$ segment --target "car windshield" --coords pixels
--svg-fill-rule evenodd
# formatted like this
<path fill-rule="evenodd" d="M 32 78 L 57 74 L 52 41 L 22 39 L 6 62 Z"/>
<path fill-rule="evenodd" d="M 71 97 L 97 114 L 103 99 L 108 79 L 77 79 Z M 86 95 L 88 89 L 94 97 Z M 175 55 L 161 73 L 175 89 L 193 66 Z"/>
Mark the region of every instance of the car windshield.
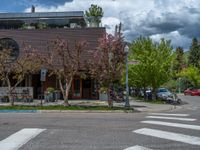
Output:
<path fill-rule="evenodd" d="M 158 92 L 170 92 L 168 90 L 163 88 L 164 89 L 159 89 Z"/>

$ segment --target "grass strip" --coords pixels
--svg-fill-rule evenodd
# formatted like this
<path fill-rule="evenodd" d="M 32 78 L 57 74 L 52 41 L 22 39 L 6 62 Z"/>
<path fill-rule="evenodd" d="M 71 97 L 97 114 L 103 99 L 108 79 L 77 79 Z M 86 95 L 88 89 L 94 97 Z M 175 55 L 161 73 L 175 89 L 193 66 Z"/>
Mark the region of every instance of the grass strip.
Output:
<path fill-rule="evenodd" d="M 13 106 L 0 106 L 0 110 L 6 110 L 4 109 L 9 110 L 102 110 L 104 111 L 109 110 L 107 111 L 114 110 L 118 110 L 129 111 L 133 111 L 133 108 L 117 107 L 100 106 L 82 106 L 78 105 L 68 106 L 59 105 L 53 106 L 28 106 L 20 105 L 17 105 Z"/>

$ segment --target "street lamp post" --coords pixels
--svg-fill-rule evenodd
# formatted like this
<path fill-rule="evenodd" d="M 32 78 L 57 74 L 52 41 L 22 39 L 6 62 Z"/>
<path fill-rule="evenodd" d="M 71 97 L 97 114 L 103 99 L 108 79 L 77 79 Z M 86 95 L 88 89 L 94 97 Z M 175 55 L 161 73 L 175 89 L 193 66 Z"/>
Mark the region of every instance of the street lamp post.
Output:
<path fill-rule="evenodd" d="M 129 91 L 128 78 L 128 58 L 129 48 L 127 44 L 124 49 L 126 56 L 126 94 L 125 107 L 130 107 L 129 98 Z"/>

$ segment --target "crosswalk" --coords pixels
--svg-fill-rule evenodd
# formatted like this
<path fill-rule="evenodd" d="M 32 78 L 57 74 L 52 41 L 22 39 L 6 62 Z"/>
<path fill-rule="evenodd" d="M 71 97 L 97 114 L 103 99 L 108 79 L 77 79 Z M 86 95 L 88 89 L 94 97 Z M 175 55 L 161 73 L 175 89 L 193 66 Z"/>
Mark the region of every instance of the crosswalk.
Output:
<path fill-rule="evenodd" d="M 125 150 L 153 150 L 148 148 L 147 148 L 137 145 L 135 146 L 134 146 L 124 149 Z"/>
<path fill-rule="evenodd" d="M 3 150 L 16 150 L 23 146 L 25 144 L 29 141 L 34 138 L 41 133 L 47 129 L 33 128 L 25 128 L 11 135 L 5 139 L 1 141 L 0 142 L 0 149 Z"/>
<path fill-rule="evenodd" d="M 192 134 L 189 135 L 181 133 L 176 133 L 176 129 L 184 129 L 183 131 L 185 130 L 192 131 L 200 133 L 200 125 L 196 124 L 197 119 L 192 117 L 191 118 L 189 114 L 182 114 L 162 113 L 149 113 L 148 115 L 143 118 L 145 119 L 141 121 L 141 128 L 132 131 L 132 134 L 144 136 L 149 137 L 151 137 L 150 140 L 159 138 L 160 139 L 166 140 L 183 143 L 200 147 L 200 137 L 191 135 Z M 46 130 L 47 129 L 35 128 L 25 128 L 9 136 L 5 139 L 1 141 L 0 142 L 0 150 L 15 150 L 19 149 L 28 142 Z M 153 150 L 152 147 L 145 146 L 141 145 L 129 145 L 131 146 L 124 149 L 125 150 Z M 166 131 L 164 127 L 170 127 L 166 129 L 169 131 Z M 173 127 L 173 132 L 169 130 Z M 142 125 L 146 125 L 143 128 Z M 156 127 L 160 127 L 157 130 Z M 160 149 L 162 149 L 161 146 Z M 156 126 L 151 126 L 154 125 Z"/>
<path fill-rule="evenodd" d="M 173 132 L 161 130 L 163 126 L 164 127 L 180 128 L 184 129 L 198 131 L 200 130 L 200 126 L 198 125 L 190 124 L 193 122 L 197 120 L 198 119 L 193 118 L 189 118 L 190 115 L 188 114 L 182 114 L 162 113 L 149 113 L 145 118 L 146 120 L 140 122 L 141 124 L 152 125 L 157 125 L 152 128 L 152 126 L 149 128 L 142 128 L 132 131 L 135 134 L 137 134 L 150 137 L 163 139 L 165 140 L 169 140 L 177 142 L 180 142 L 192 145 L 200 146 L 200 137 L 195 136 L 187 135 L 180 133 Z M 152 149 L 138 145 L 134 145 L 136 146 L 132 146 L 125 149 L 123 150 L 152 150 Z M 157 126 L 159 126 L 159 130 L 154 128 Z M 174 121 L 179 121 L 178 123 Z M 181 121 L 182 123 L 179 122 Z"/>
<path fill-rule="evenodd" d="M 191 110 L 196 110 L 200 109 L 200 106 L 189 106 L 191 107 L 187 107 L 186 109 Z"/>

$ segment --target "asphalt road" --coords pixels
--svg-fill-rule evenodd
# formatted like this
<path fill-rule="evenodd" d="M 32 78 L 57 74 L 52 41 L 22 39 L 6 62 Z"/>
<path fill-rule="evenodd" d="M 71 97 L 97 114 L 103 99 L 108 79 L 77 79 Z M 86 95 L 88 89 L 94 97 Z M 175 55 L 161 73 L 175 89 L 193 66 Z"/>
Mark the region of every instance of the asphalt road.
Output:
<path fill-rule="evenodd" d="M 84 113 L 80 114 L 76 113 L 48 113 L 44 114 L 34 113 L 29 114 L 7 113 L 0 113 L 0 150 L 8 150 L 12 146 L 21 150 L 125 150 L 123 149 L 132 150 L 139 150 L 144 148 L 158 150 L 200 150 L 200 97 L 181 96 L 182 100 L 186 101 L 190 104 L 183 105 L 172 111 L 164 112 L 166 114 L 134 113 Z M 32 128 L 38 128 L 32 132 Z M 44 129 L 38 132 L 38 129 Z M 24 131 L 21 129 L 27 129 Z"/>

